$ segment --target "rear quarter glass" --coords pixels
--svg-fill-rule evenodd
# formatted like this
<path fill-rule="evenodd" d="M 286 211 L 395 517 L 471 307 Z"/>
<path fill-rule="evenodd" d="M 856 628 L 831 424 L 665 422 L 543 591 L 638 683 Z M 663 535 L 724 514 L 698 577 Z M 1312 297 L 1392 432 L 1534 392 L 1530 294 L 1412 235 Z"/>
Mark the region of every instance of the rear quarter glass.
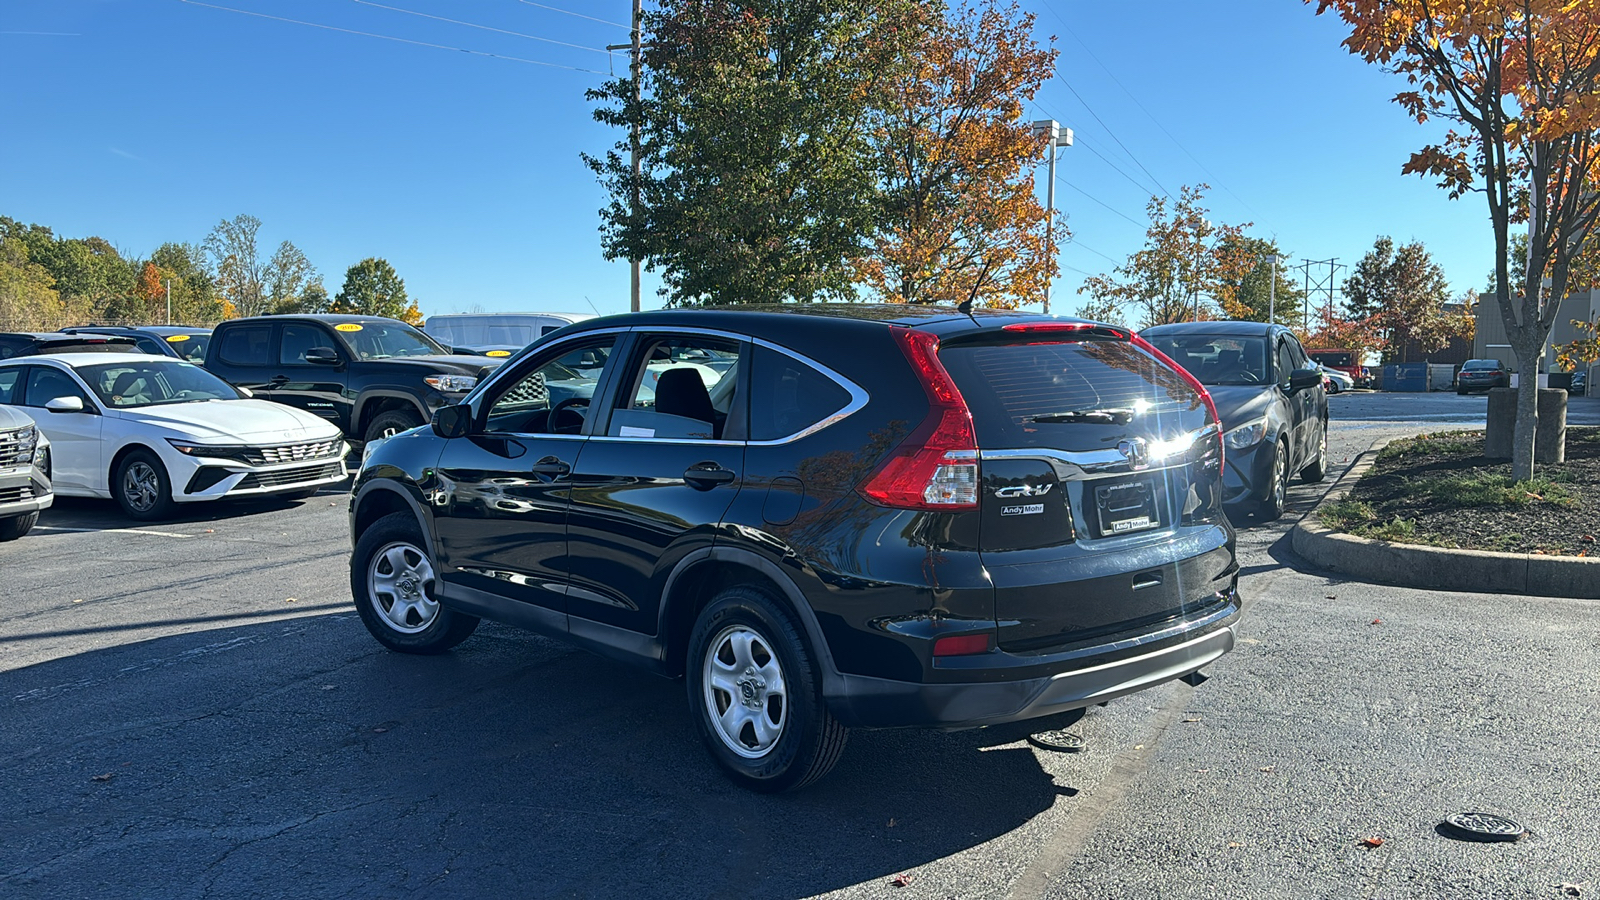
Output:
<path fill-rule="evenodd" d="M 1033 343 L 945 347 L 938 354 L 971 409 L 979 446 L 985 449 L 1053 448 L 1067 450 L 1115 449 L 1120 438 L 1131 434 L 1149 438 L 1168 437 L 1203 427 L 1208 419 L 1200 395 L 1178 373 L 1130 343 L 1116 340 L 1093 340 L 1081 342 Z M 1040 416 L 1098 411 L 1119 411 L 1115 421 L 1036 421 Z"/>

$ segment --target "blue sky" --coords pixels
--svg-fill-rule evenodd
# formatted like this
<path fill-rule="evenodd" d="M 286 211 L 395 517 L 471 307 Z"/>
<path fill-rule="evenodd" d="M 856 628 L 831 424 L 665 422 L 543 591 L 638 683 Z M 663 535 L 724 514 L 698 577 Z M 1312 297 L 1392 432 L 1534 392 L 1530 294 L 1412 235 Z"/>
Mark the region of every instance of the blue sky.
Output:
<path fill-rule="evenodd" d="M 592 121 L 584 92 L 627 58 L 594 50 L 627 40 L 626 0 L 205 0 L 9 0 L 0 7 L 0 122 L 0 214 L 51 226 L 64 236 L 101 235 L 128 252 L 146 255 L 164 240 L 199 241 L 221 219 L 247 212 L 261 219 L 266 249 L 287 238 L 304 250 L 335 292 L 347 267 L 367 255 L 389 258 L 427 314 L 469 310 L 627 310 L 628 266 L 601 258 L 597 211 L 606 198 L 577 154 L 604 151 L 619 135 Z M 1137 3 L 1027 0 L 1040 40 L 1057 39 L 1060 77 L 1045 85 L 1032 112 L 1074 128 L 1079 141 L 1059 158 L 1057 204 L 1075 236 L 1063 253 L 1054 311 L 1071 312 L 1083 274 L 1104 272 L 1142 244 L 1145 203 L 1153 191 L 1206 181 L 1213 221 L 1253 224 L 1250 233 L 1277 238 L 1295 260 L 1336 258 L 1350 265 L 1382 234 L 1423 241 L 1443 267 L 1454 291 L 1481 287 L 1491 266 L 1492 242 L 1480 197 L 1453 202 L 1427 181 L 1398 174 L 1401 163 L 1429 136 L 1390 102 L 1397 80 L 1345 53 L 1340 22 L 1291 0 L 1143 0 Z M 447 47 L 441 49 L 223 11 L 217 5 Z M 475 29 L 397 10 L 471 22 Z M 658 305 L 647 272 L 644 305 Z"/>

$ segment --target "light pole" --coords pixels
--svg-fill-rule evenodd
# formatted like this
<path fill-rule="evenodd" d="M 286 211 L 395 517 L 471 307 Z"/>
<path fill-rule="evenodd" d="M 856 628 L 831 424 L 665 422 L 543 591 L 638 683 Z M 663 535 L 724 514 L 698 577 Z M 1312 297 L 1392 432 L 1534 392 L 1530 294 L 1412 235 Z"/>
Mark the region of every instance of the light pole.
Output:
<path fill-rule="evenodd" d="M 1275 322 L 1275 288 L 1279 258 L 1275 253 L 1266 257 L 1271 266 L 1271 272 L 1269 286 L 1269 316 L 1268 323 L 1271 324 Z"/>
<path fill-rule="evenodd" d="M 1055 253 L 1053 238 L 1053 222 L 1057 148 L 1073 146 L 1073 131 L 1069 128 L 1063 128 L 1054 119 L 1034 121 L 1031 125 L 1034 136 L 1046 139 L 1048 158 L 1047 201 L 1046 208 L 1047 244 L 1053 260 Z M 1043 312 L 1049 315 L 1052 279 L 1047 279 L 1043 304 Z"/>
<path fill-rule="evenodd" d="M 1194 315 L 1196 323 L 1201 320 L 1201 298 L 1202 288 L 1200 274 L 1200 258 L 1204 250 L 1204 238 L 1209 235 L 1210 221 L 1202 218 L 1197 233 L 1197 241 L 1193 273 L 1194 307 Z"/>

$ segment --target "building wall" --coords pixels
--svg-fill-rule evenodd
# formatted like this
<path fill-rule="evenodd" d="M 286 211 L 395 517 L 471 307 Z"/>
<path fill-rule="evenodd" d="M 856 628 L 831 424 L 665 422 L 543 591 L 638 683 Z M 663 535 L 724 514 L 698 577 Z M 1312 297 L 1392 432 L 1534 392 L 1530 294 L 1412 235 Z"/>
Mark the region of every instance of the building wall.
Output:
<path fill-rule="evenodd" d="M 1495 358 L 1514 370 L 1520 369 L 1519 362 L 1509 344 L 1497 304 L 1491 295 L 1483 294 L 1475 310 L 1476 325 L 1471 358 Z M 1555 367 L 1556 346 L 1573 341 L 1582 335 L 1570 324 L 1573 319 L 1592 321 L 1600 317 L 1600 291 L 1590 291 L 1568 296 L 1563 300 L 1553 325 L 1544 359 L 1540 361 L 1538 372 L 1546 372 Z"/>

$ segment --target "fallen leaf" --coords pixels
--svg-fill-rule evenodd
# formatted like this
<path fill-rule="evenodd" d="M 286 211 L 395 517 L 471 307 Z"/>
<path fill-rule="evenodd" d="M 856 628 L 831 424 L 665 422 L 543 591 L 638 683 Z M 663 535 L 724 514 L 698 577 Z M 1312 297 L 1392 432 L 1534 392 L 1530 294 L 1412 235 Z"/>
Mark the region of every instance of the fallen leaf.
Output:
<path fill-rule="evenodd" d="M 204 533 L 205 533 L 209 534 L 214 533 L 214 529 L 206 529 Z"/>
<path fill-rule="evenodd" d="M 1592 535 L 1586 535 L 1581 536 L 1580 541 L 1588 543 L 1594 543 L 1597 539 Z"/>
<path fill-rule="evenodd" d="M 1371 625 L 1377 625 L 1382 624 L 1381 618 L 1376 618 L 1370 622 Z"/>
<path fill-rule="evenodd" d="M 1141 744 L 1137 744 L 1139 745 L 1135 745 L 1134 750 L 1143 750 L 1145 745 Z"/>
<path fill-rule="evenodd" d="M 1258 770 L 1264 773 L 1271 773 L 1275 772 L 1275 766 L 1264 766 Z"/>
<path fill-rule="evenodd" d="M 1200 769 L 1193 770 L 1197 773 L 1208 773 L 1212 770 L 1208 768 L 1200 768 Z"/>
<path fill-rule="evenodd" d="M 1191 717 L 1183 720 L 1184 723 L 1197 723 L 1202 721 L 1201 717 Z"/>
<path fill-rule="evenodd" d="M 92 776 L 91 780 L 95 782 L 109 782 L 115 777 L 113 772 Z"/>
<path fill-rule="evenodd" d="M 1542 549 L 1536 549 L 1532 551 L 1534 555 L 1545 555 L 1546 551 Z"/>
<path fill-rule="evenodd" d="M 286 598 L 284 602 L 289 603 L 296 603 L 298 598 L 290 597 L 291 598 Z"/>
<path fill-rule="evenodd" d="M 1230 841 L 1227 846 L 1231 849 L 1235 849 L 1240 848 L 1244 845 L 1242 843 Z"/>
<path fill-rule="evenodd" d="M 80 604 L 84 602 L 84 600 L 82 599 L 76 599 L 72 600 L 73 605 L 74 604 Z"/>
<path fill-rule="evenodd" d="M 1360 843 L 1361 846 L 1369 848 L 1377 848 L 1382 846 L 1386 842 L 1380 837 L 1374 836 L 1363 839 Z"/>
<path fill-rule="evenodd" d="M 900 873 L 892 878 L 892 883 L 898 887 L 904 887 L 909 886 L 912 882 L 914 877 L 909 873 Z"/>

